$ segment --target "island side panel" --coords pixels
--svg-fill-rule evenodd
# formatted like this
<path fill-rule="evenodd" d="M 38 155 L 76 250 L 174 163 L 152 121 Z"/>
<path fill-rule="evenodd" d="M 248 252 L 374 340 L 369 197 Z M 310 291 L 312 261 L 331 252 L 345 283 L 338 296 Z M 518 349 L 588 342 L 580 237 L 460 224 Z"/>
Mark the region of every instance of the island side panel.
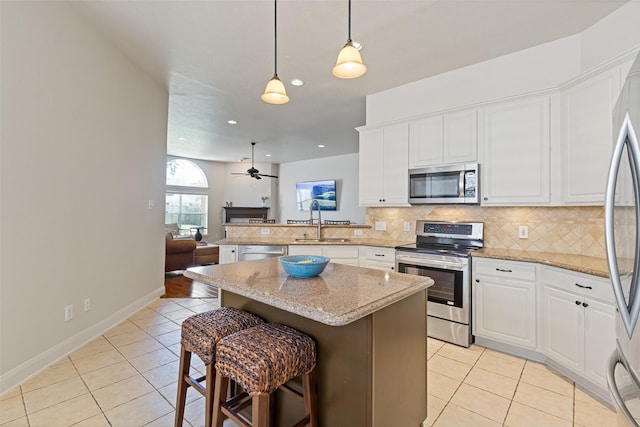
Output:
<path fill-rule="evenodd" d="M 368 316 L 344 326 L 329 326 L 226 291 L 222 291 L 221 305 L 236 307 L 254 313 L 267 321 L 285 324 L 309 335 L 316 340 L 318 353 L 316 372 L 319 418 L 319 426 L 326 427 L 364 427 L 377 425 L 372 420 L 372 315 Z M 289 426 L 297 421 L 296 417 L 302 415 L 300 402 L 282 403 L 287 406 L 286 415 L 276 420 L 276 426 Z M 278 396 L 278 407 L 288 396 L 283 394 Z M 401 389 L 396 390 L 401 393 Z"/>
<path fill-rule="evenodd" d="M 427 415 L 427 332 L 426 328 L 427 316 L 426 310 L 427 290 L 423 290 L 373 314 L 373 427 L 396 426 L 421 426 Z"/>

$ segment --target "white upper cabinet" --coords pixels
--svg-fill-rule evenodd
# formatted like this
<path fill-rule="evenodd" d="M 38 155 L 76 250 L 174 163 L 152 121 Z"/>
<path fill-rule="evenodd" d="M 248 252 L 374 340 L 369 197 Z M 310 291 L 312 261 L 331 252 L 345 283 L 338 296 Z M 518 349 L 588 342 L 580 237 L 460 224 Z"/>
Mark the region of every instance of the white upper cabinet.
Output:
<path fill-rule="evenodd" d="M 561 144 L 562 160 L 562 203 L 567 204 L 590 205 L 604 205 L 604 195 L 608 170 L 613 146 L 612 111 L 620 92 L 620 67 L 616 66 L 587 79 L 571 85 L 561 91 L 561 112 L 562 134 Z"/>
<path fill-rule="evenodd" d="M 473 162 L 477 161 L 477 111 L 474 109 L 458 111 L 442 115 L 433 116 L 415 120 L 410 123 L 409 148 L 409 167 L 413 168 L 454 163 Z"/>
<path fill-rule="evenodd" d="M 478 110 L 478 143 L 480 154 L 480 167 L 481 177 L 480 186 L 482 205 L 544 205 L 550 203 L 550 95 L 521 98 L 517 100 L 496 103 Z"/>
<path fill-rule="evenodd" d="M 408 206 L 408 124 L 399 124 L 375 129 L 360 129 L 359 158 L 359 202 L 361 206 Z"/>

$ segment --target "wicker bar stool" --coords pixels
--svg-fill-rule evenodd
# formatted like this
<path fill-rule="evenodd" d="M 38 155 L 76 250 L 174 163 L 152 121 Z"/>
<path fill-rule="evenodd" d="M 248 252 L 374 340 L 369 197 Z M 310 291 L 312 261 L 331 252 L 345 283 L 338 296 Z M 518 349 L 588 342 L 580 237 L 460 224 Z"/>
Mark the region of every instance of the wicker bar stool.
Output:
<path fill-rule="evenodd" d="M 303 401 L 305 416 L 296 426 L 308 425 L 313 427 L 317 426 L 317 413 L 315 383 L 316 345 L 312 338 L 290 327 L 278 324 L 267 323 L 224 337 L 218 344 L 216 351 L 216 368 L 217 372 L 214 403 L 214 427 L 222 427 L 225 416 L 242 426 L 265 427 L 272 425 L 274 417 L 274 402 L 273 393 L 279 388 L 293 395 Z M 222 391 L 227 389 L 230 379 L 242 387 L 242 392 L 228 399 Z M 302 375 L 302 394 L 285 385 L 288 381 Z M 239 412 L 251 406 L 251 423 Z"/>
<path fill-rule="evenodd" d="M 212 420 L 214 389 L 216 372 L 215 367 L 215 356 L 217 343 L 226 336 L 262 323 L 262 319 L 245 311 L 230 307 L 224 307 L 219 309 L 197 314 L 188 318 L 182 323 L 180 363 L 176 406 L 175 427 L 182 426 L 184 414 L 187 389 L 192 387 L 205 397 L 205 427 L 211 426 Z M 192 353 L 196 354 L 204 363 L 206 367 L 206 375 L 196 378 L 189 375 Z M 202 385 L 202 381 L 206 381 L 206 388 Z"/>

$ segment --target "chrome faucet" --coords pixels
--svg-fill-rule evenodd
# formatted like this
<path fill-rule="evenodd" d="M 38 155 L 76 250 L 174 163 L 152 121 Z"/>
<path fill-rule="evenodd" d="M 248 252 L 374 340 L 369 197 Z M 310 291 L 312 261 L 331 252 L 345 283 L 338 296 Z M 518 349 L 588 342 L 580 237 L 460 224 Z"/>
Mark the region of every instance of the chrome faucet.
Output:
<path fill-rule="evenodd" d="M 313 210 L 314 204 L 317 206 L 318 214 L 317 239 L 320 240 L 321 238 L 321 210 L 319 201 L 317 199 L 313 199 L 310 204 L 310 225 L 313 225 Z"/>

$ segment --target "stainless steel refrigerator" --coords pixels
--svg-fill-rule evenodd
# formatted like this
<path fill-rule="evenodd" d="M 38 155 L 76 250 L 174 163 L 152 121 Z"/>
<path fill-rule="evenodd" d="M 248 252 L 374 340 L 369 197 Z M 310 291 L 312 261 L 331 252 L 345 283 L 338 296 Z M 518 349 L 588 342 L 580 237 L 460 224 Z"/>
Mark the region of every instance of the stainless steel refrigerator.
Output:
<path fill-rule="evenodd" d="M 613 112 L 614 141 L 615 145 L 611 162 L 605 199 L 605 235 L 608 266 L 617 306 L 616 331 L 617 348 L 610 357 L 607 376 L 609 389 L 615 403 L 618 416 L 618 426 L 638 426 L 640 422 L 640 323 L 638 319 L 640 312 L 640 226 L 640 147 L 638 143 L 640 128 L 640 55 L 636 59 L 627 77 L 620 96 Z"/>

